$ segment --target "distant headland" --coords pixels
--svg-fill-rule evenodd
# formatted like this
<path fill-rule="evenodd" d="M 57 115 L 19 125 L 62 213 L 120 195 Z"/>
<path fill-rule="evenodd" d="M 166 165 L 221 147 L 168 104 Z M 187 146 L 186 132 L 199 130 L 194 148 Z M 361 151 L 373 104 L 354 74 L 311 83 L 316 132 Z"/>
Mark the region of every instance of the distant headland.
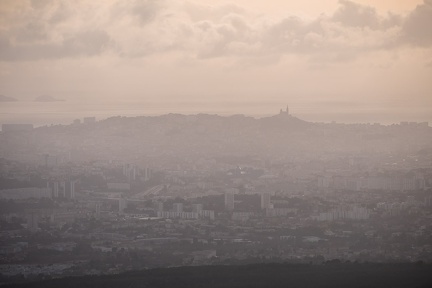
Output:
<path fill-rule="evenodd" d="M 34 101 L 37 102 L 57 102 L 66 101 L 63 99 L 58 99 L 54 97 L 47 95 L 43 95 L 36 97 Z"/>
<path fill-rule="evenodd" d="M 2 95 L 0 95 L 0 102 L 14 102 L 19 101 L 15 98 Z"/>

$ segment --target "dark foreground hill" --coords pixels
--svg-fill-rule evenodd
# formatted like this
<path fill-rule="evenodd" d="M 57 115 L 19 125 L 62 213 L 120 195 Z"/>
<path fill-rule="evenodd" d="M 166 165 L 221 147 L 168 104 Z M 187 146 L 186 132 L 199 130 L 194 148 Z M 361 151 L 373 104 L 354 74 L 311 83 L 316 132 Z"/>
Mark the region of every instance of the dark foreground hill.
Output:
<path fill-rule="evenodd" d="M 432 287 L 432 264 L 342 264 L 333 264 L 314 265 L 302 264 L 262 264 L 239 266 L 213 266 L 168 268 L 124 273 L 119 275 L 103 276 L 91 276 L 61 279 L 4 286 L 5 287 L 54 287 L 70 288 L 75 287 L 84 288 L 88 287 L 97 288 L 122 287 L 126 288 L 141 287 L 168 287 L 172 288 L 181 287 L 187 288 L 200 287 L 212 288 L 217 287 L 270 287 L 274 288 L 283 287 L 409 287 Z"/>

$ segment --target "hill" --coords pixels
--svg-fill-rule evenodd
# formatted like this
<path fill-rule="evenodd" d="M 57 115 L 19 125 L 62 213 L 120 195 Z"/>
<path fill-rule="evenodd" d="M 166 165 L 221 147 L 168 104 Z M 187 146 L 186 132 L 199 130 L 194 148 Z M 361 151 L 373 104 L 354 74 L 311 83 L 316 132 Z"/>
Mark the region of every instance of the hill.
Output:
<path fill-rule="evenodd" d="M 401 287 L 432 287 L 432 265 L 420 264 L 377 264 L 333 263 L 322 265 L 300 264 L 260 264 L 240 266 L 212 266 L 167 268 L 133 272 L 108 276 L 91 276 L 60 279 L 3 286 L 9 288 L 28 288 L 32 287 L 36 288 L 73 287 L 85 288 L 134 287 L 184 288 L 203 287 L 211 288 L 222 287 L 252 287 L 256 288 L 309 287 L 392 287 L 396 288 Z"/>
<path fill-rule="evenodd" d="M 57 151 L 57 153 L 69 153 L 75 161 L 90 161 L 96 159 L 122 159 L 122 161 L 145 162 L 149 165 L 179 164 L 179 160 L 191 163 L 205 159 L 218 159 L 222 157 L 241 157 L 250 162 L 266 159 L 278 161 L 282 159 L 302 159 L 306 161 L 337 155 L 341 157 L 346 155 L 377 156 L 409 149 L 409 153 L 417 153 L 423 149 L 430 149 L 432 145 L 432 128 L 425 123 L 409 123 L 401 125 L 314 123 L 305 121 L 290 115 L 282 114 L 259 119 L 242 115 L 223 116 L 204 114 L 190 115 L 169 114 L 161 116 L 113 117 L 92 123 L 84 123 L 76 125 L 56 125 L 36 128 L 28 136 L 32 140 L 27 142 L 17 142 L 7 146 L 9 155 L 22 153 L 17 150 L 25 143 L 27 143 L 26 151 L 38 155 L 47 151 Z"/>

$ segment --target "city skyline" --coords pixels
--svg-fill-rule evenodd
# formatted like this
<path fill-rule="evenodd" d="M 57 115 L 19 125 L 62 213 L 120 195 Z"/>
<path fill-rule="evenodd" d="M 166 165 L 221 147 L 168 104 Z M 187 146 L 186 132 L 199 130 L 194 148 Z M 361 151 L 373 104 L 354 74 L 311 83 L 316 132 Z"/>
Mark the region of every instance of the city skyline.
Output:
<path fill-rule="evenodd" d="M 223 0 L 93 0 L 0 0 L 0 286 L 16 287 L 306 287 L 432 287 L 432 28 L 432 0 Z"/>

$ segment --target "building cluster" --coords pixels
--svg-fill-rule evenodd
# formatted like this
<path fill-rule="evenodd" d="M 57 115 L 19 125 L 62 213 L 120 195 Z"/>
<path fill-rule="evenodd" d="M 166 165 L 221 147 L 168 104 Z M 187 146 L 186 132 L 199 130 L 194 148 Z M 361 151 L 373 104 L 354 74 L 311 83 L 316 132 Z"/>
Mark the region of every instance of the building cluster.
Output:
<path fill-rule="evenodd" d="M 432 154 L 427 147 L 430 127 L 421 124 L 379 125 L 309 124 L 290 115 L 288 110 L 262 121 L 241 116 L 226 118 L 208 115 L 183 116 L 169 115 L 153 119 L 127 119 L 115 118 L 102 121 L 84 120 L 84 124 L 59 127 L 4 126 L 0 136 L 0 262 L 0 272 L 7 265 L 11 275 L 26 265 L 26 275 L 64 275 L 118 273 L 122 271 L 166 266 L 247 263 L 270 261 L 317 263 L 334 259 L 346 261 L 432 261 L 432 209 Z M 43 270 L 47 262 L 58 268 Z M 251 134 L 256 141 L 246 141 Z"/>
<path fill-rule="evenodd" d="M 408 173 L 410 174 L 394 175 L 371 175 L 349 176 L 341 176 L 337 175 L 333 176 L 328 175 L 324 176 L 318 176 L 317 180 L 319 188 L 327 188 L 331 187 L 337 189 L 344 189 L 356 191 L 373 190 L 392 190 L 409 191 L 422 190 L 426 188 L 425 177 L 420 173 Z"/>
<path fill-rule="evenodd" d="M 75 197 L 75 187 L 76 181 L 49 181 L 47 184 L 47 188 L 51 194 L 52 199 L 53 198 L 59 198 L 74 199 Z"/>
<path fill-rule="evenodd" d="M 317 216 L 312 216 L 312 219 L 314 219 L 318 221 L 332 221 L 345 219 L 356 220 L 362 220 L 369 219 L 371 213 L 370 209 L 368 209 L 363 207 L 359 207 L 353 206 L 355 207 L 348 208 L 344 208 L 334 209 L 328 212 L 323 212 L 321 213 Z"/>
<path fill-rule="evenodd" d="M 30 187 L 26 188 L 22 188 L 4 189 L 0 190 L 0 199 L 14 200 L 23 199 L 31 199 L 50 198 L 52 197 L 52 193 L 50 189 L 48 188 L 41 188 Z"/>

